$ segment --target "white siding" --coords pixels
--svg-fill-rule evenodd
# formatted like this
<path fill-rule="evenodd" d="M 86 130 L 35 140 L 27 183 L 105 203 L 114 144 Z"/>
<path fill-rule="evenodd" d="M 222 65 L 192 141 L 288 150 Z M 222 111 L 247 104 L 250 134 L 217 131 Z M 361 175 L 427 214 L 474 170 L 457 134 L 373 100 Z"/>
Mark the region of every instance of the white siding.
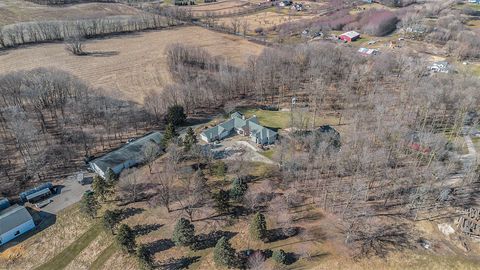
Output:
<path fill-rule="evenodd" d="M 202 133 L 203 134 L 200 134 L 201 139 L 206 142 L 209 143 L 210 142 L 206 136 Z"/>
<path fill-rule="evenodd" d="M 0 245 L 4 244 L 21 235 L 35 228 L 35 224 L 31 218 L 30 220 L 5 233 L 0 236 Z M 14 235 L 18 232 L 20 232 L 16 235 Z"/>

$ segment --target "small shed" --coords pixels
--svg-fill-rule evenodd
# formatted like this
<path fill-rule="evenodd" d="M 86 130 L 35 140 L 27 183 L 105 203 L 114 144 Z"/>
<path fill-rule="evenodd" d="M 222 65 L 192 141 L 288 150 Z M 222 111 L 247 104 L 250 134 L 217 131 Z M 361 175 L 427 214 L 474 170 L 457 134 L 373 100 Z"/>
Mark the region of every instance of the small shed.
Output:
<path fill-rule="evenodd" d="M 351 42 L 356 40 L 360 38 L 360 34 L 358 32 L 354 31 L 348 31 L 350 32 L 346 32 L 340 35 L 339 38 L 340 39 L 346 42 Z"/>
<path fill-rule="evenodd" d="M 0 211 L 0 246 L 27 232 L 35 228 L 35 225 L 32 217 L 28 211 L 24 206 L 14 205 Z"/>
<path fill-rule="evenodd" d="M 10 203 L 8 199 L 6 198 L 0 198 L 0 211 L 5 209 L 9 207 L 10 207 Z"/>
<path fill-rule="evenodd" d="M 24 202 L 35 202 L 43 199 L 50 196 L 51 194 L 51 189 L 53 188 L 53 184 L 50 182 L 48 182 L 31 189 L 21 193 L 20 194 L 19 196 L 23 203 Z"/>

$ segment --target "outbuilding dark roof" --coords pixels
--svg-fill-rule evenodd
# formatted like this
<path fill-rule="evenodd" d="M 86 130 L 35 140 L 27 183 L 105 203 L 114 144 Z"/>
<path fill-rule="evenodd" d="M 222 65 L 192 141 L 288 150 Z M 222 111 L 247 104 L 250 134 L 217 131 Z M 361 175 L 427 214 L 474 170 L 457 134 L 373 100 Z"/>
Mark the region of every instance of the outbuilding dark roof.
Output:
<path fill-rule="evenodd" d="M 105 172 L 108 168 L 112 168 L 127 161 L 131 160 L 141 163 L 144 159 L 144 152 L 143 147 L 149 143 L 153 143 L 160 144 L 163 135 L 159 132 L 153 132 L 149 134 L 125 145 L 122 147 L 106 154 L 90 162 L 97 165 L 101 170 Z"/>
<path fill-rule="evenodd" d="M 14 205 L 1 211 L 0 212 L 0 235 L 1 235 L 33 219 L 30 214 L 24 206 Z"/>

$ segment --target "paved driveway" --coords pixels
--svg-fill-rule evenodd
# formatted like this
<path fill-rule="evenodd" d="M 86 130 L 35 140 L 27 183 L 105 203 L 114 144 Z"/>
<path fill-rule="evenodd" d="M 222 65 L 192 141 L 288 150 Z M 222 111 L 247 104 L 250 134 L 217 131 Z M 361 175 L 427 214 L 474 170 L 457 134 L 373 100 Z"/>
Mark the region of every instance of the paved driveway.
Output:
<path fill-rule="evenodd" d="M 82 185 L 77 182 L 75 175 L 69 177 L 60 185 L 59 192 L 53 196 L 49 198 L 53 201 L 41 209 L 43 211 L 48 213 L 55 214 L 61 210 L 81 200 L 82 196 L 84 192 L 91 189 L 91 185 Z M 85 177 L 90 177 L 92 176 L 86 173 Z"/>

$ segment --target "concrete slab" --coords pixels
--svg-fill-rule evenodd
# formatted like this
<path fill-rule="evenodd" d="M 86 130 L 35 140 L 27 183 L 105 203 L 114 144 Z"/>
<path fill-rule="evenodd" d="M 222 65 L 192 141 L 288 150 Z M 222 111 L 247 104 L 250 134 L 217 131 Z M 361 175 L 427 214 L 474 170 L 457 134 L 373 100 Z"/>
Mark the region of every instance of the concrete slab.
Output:
<path fill-rule="evenodd" d="M 55 214 L 61 210 L 81 200 L 82 197 L 85 191 L 91 190 L 91 185 L 82 185 L 77 182 L 76 175 L 74 175 L 67 178 L 60 186 L 58 193 L 53 196 L 49 198 L 53 201 L 41 209 L 41 210 L 48 213 Z M 89 174 L 85 174 L 87 178 Z"/>

